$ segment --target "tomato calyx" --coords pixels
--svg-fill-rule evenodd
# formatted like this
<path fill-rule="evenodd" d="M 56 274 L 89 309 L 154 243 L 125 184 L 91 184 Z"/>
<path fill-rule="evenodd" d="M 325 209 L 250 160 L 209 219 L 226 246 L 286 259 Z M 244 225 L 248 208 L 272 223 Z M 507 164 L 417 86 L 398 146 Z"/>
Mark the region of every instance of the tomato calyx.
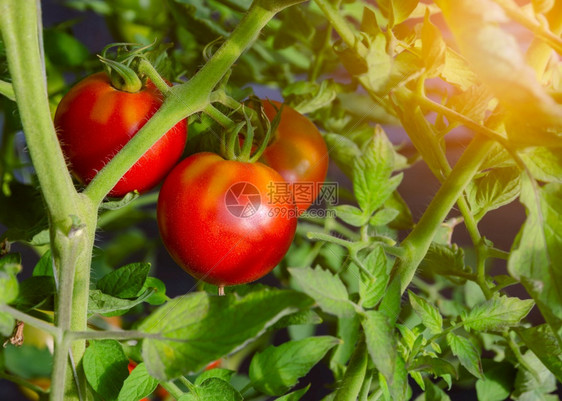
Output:
<path fill-rule="evenodd" d="M 276 117 L 271 122 L 266 116 L 260 99 L 252 97 L 237 110 L 243 117 L 238 123 L 234 122 L 232 127 L 225 132 L 221 145 L 221 153 L 225 159 L 253 163 L 258 161 L 262 156 L 268 146 L 274 141 L 280 120 L 280 109 Z"/>
<path fill-rule="evenodd" d="M 156 47 L 154 43 L 147 45 L 143 45 L 131 43 L 113 43 L 104 48 L 98 58 L 101 61 L 113 87 L 118 90 L 133 93 L 139 92 L 145 85 L 148 78 L 160 89 L 164 92 L 167 92 L 167 85 L 157 71 L 157 67 L 151 62 L 155 59 L 154 64 L 162 63 L 165 50 L 168 46 L 162 46 Z"/>

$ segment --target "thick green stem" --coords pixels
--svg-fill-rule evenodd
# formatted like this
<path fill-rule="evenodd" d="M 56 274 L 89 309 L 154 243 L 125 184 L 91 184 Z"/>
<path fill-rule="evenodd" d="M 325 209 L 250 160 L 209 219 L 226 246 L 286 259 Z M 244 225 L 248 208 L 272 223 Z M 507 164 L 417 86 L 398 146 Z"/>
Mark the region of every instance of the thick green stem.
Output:
<path fill-rule="evenodd" d="M 74 379 L 73 371 L 68 366 L 68 345 L 64 339 L 64 333 L 70 330 L 86 330 L 90 260 L 94 237 L 96 210 L 86 198 L 79 195 L 75 190 L 51 120 L 41 50 L 40 32 L 38 28 L 40 20 L 39 2 L 32 0 L 11 1 L 0 0 L 0 26 L 8 60 L 8 64 L 28 147 L 50 217 L 52 250 L 58 274 L 58 289 L 56 307 L 56 324 L 61 333 L 56 337 L 52 400 L 77 400 L 78 394 L 74 381 L 65 380 L 65 375 Z M 79 366 L 86 344 L 82 341 L 74 343 L 72 348 L 73 358 Z M 79 370 L 77 378 L 79 384 L 85 384 L 84 376 Z"/>
<path fill-rule="evenodd" d="M 401 282 L 401 292 L 404 292 L 411 281 L 419 264 L 425 255 L 438 228 L 459 198 L 468 184 L 476 173 L 481 164 L 494 144 L 494 142 L 477 134 L 474 138 L 441 187 L 418 223 L 401 245 L 406 251 L 403 257 L 397 260 L 393 270 L 393 280 L 399 278 Z"/>
<path fill-rule="evenodd" d="M 54 224 L 66 229 L 71 226 L 70 214 L 77 210 L 77 196 L 61 150 L 51 118 L 46 87 L 46 81 L 40 49 L 39 36 L 37 26 L 39 3 L 33 0 L 22 0 L 18 1 L 0 0 L 0 27 L 6 51 L 13 88 L 15 93 L 29 151 L 41 186 L 44 190 L 43 194 Z"/>
<path fill-rule="evenodd" d="M 269 8 L 269 2 L 257 0 L 253 3 L 250 9 L 230 36 L 205 65 L 191 80 L 184 84 L 171 88 L 164 104 L 132 139 L 127 144 L 95 177 L 84 192 L 95 204 L 99 204 L 108 193 L 133 164 L 137 162 L 144 153 L 171 128 L 181 120 L 193 114 L 204 110 L 210 102 L 210 93 L 220 81 L 240 56 L 255 40 L 260 32 L 278 10 Z"/>

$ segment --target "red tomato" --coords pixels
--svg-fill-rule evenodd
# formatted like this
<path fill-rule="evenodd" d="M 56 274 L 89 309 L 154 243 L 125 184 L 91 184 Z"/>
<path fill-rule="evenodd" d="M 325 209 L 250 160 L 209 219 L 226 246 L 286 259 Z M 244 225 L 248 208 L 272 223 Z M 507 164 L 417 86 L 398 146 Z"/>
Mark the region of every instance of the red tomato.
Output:
<path fill-rule="evenodd" d="M 206 371 L 211 370 L 216 368 L 220 368 L 222 362 L 222 358 L 220 358 L 210 363 L 206 366 L 204 370 Z"/>
<path fill-rule="evenodd" d="M 149 83 L 140 92 L 132 93 L 116 90 L 111 84 L 106 74 L 102 72 L 90 76 L 79 82 L 63 97 L 56 111 L 55 124 L 63 151 L 70 163 L 72 171 L 85 184 L 89 183 L 97 173 L 138 131 L 159 108 L 163 102 L 163 97 L 154 85 Z M 187 138 L 187 125 L 184 119 L 171 129 L 145 153 L 137 163 L 132 166 L 108 195 L 118 197 L 134 190 L 145 192 L 157 185 L 181 157 Z"/>
<path fill-rule="evenodd" d="M 265 163 L 280 173 L 283 178 L 291 184 L 299 214 L 305 211 L 316 199 L 325 180 L 329 163 L 328 150 L 325 142 L 317 128 L 309 119 L 293 109 L 285 105 L 283 109 L 275 140 L 266 148 L 262 158 Z M 268 118 L 272 121 L 281 107 L 281 103 L 267 100 L 263 102 L 264 110 Z M 312 188 L 312 192 L 307 191 Z"/>
<path fill-rule="evenodd" d="M 285 182 L 276 171 L 260 163 L 248 163 L 226 160 L 215 154 L 204 152 L 190 156 L 175 167 L 165 180 L 159 195 L 157 210 L 157 218 L 161 236 L 166 247 L 176 262 L 195 278 L 217 285 L 236 285 L 254 281 L 271 271 L 281 260 L 289 248 L 296 230 L 296 209 L 290 193 L 282 193 Z"/>

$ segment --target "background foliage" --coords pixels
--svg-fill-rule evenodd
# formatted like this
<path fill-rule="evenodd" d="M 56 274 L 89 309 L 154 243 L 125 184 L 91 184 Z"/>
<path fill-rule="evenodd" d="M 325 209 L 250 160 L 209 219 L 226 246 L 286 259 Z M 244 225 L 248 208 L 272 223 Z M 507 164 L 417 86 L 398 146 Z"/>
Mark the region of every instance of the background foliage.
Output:
<path fill-rule="evenodd" d="M 561 85 L 562 1 L 514 2 L 510 0 L 407 1 L 383 0 L 372 2 L 318 0 L 289 7 L 276 16 L 234 66 L 224 89 L 239 101 L 253 92 L 281 94 L 287 103 L 309 116 L 322 131 L 333 162 L 329 179 L 340 181 L 339 204 L 323 206 L 336 212 L 337 218 L 301 217 L 295 241 L 283 262 L 263 282 L 226 289 L 226 297 L 216 297 L 217 288 L 197 282 L 197 288 L 180 288 L 164 279 L 160 241 L 153 236 L 157 192 L 102 204 L 97 225 L 100 237 L 93 255 L 88 314 L 91 329 L 132 330 L 121 337 L 91 338 L 82 363 L 93 399 L 126 400 L 145 398 L 161 384 L 179 400 L 300 400 L 457 399 L 470 387 L 480 400 L 556 400 L 557 383 L 562 380 L 562 239 Z M 135 1 L 69 0 L 61 3 L 81 13 L 43 30 L 49 100 L 53 113 L 64 92 L 78 79 L 101 69 L 95 53 L 72 34 L 83 22 L 82 15 L 101 15 L 111 33 L 111 41 L 146 43 L 158 40 L 171 45 L 158 71 L 172 82 L 185 81 L 196 73 L 238 23 L 250 5 L 250 1 L 210 0 Z M 0 221 L 4 227 L 0 264 L 0 305 L 0 333 L 10 338 L 16 320 L 12 308 L 46 322 L 52 322 L 57 285 L 53 273 L 49 217 L 27 152 L 16 102 L 1 96 L 2 133 L 0 151 Z M 21 348 L 10 345 L 0 351 L 0 376 L 46 395 L 35 383 L 51 374 L 52 357 L 43 339 L 34 345 L 28 334 Z M 478 230 L 486 215 L 515 201 L 525 206 L 526 218 L 512 244 L 495 245 Z M 424 163 L 440 187 L 423 213 L 411 212 L 402 197 L 411 169 Z M 205 114 L 191 116 L 186 155 L 216 147 L 221 127 Z M 11 82 L 3 48 L 0 44 L 0 80 Z M 35 251 L 40 259 L 17 254 L 22 245 Z M 414 147 L 401 143 L 397 127 L 402 127 Z M 205 366 L 221 357 L 221 368 L 204 371 Z M 455 243 L 463 231 L 472 244 Z M 127 369 L 129 359 L 139 363 L 130 376 Z M 459 143 L 466 148 L 458 161 Z"/>

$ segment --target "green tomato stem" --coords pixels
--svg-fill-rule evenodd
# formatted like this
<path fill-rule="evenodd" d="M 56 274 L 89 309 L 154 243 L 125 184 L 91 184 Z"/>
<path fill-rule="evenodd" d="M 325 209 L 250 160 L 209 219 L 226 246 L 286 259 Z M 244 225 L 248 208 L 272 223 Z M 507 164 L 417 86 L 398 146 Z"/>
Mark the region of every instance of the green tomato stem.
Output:
<path fill-rule="evenodd" d="M 168 96 L 170 92 L 170 87 L 150 62 L 143 58 L 140 61 L 138 69 L 140 73 L 146 75 L 150 80 L 158 89 L 164 96 Z"/>
<path fill-rule="evenodd" d="M 203 112 L 210 117 L 220 125 L 224 128 L 228 129 L 232 128 L 235 124 L 231 119 L 216 108 L 211 104 L 209 104 L 204 108 Z"/>
<path fill-rule="evenodd" d="M 190 392 L 196 394 L 196 388 L 192 382 L 190 381 L 184 376 L 180 376 L 179 379 L 180 382 L 187 387 Z"/>
<path fill-rule="evenodd" d="M 170 381 L 166 382 L 160 382 L 160 385 L 167 391 L 177 400 L 182 396 L 184 395 L 184 394 L 178 386 L 174 383 Z"/>
<path fill-rule="evenodd" d="M 43 320 L 39 319 L 27 314 L 7 305 L 0 305 L 0 311 L 9 313 L 13 317 L 18 320 L 24 322 L 24 323 L 41 330 L 51 335 L 55 338 L 58 338 L 61 334 L 61 330 L 57 327 Z"/>
<path fill-rule="evenodd" d="M 78 194 L 75 190 L 52 123 L 48 100 L 40 35 L 40 3 L 30 0 L 20 1 L 0 0 L 0 27 L 7 54 L 9 68 L 28 147 L 43 194 L 50 218 L 51 244 L 58 280 L 58 289 L 56 303 L 56 324 L 63 334 L 55 337 L 55 366 L 53 371 L 51 400 L 62 400 L 65 394 L 67 400 L 79 399 L 78 386 L 85 390 L 85 377 L 80 367 L 74 379 L 75 370 L 68 365 L 68 344 L 64 340 L 64 334 L 70 330 L 86 330 L 91 252 L 94 239 L 96 212 L 87 198 Z M 85 347 L 84 341 L 73 344 L 72 349 L 73 358 L 79 367 Z M 84 227 L 74 227 L 77 220 Z"/>
<path fill-rule="evenodd" d="M 360 42 L 346 20 L 342 16 L 340 12 L 327 0 L 314 0 L 329 21 L 331 26 L 337 31 L 341 38 L 351 49 L 355 49 L 360 56 L 363 56 L 367 54 L 367 48 Z"/>
<path fill-rule="evenodd" d="M 457 201 L 462 195 L 464 190 L 473 177 L 495 143 L 481 135 L 476 135 L 462 156 L 446 179 L 420 220 L 401 245 L 405 250 L 405 255 L 401 258 L 397 259 L 392 274 L 392 280 L 400 278 L 401 292 L 403 293 L 411 281 L 419 264 L 425 255 L 439 226 Z"/>
<path fill-rule="evenodd" d="M 77 195 L 52 123 L 47 94 L 45 74 L 43 68 L 37 25 L 40 11 L 38 3 L 27 0 L 22 1 L 0 0 L 0 27 L 6 51 L 13 89 L 18 102 L 18 107 L 25 133 L 27 144 L 41 187 L 48 190 L 43 191 L 46 203 L 55 225 L 67 230 L 71 224 L 70 214 L 77 211 Z"/>
<path fill-rule="evenodd" d="M 1 80 L 0 81 L 0 94 L 3 95 L 9 99 L 13 101 L 15 101 L 15 95 L 13 87 L 11 83 Z"/>

